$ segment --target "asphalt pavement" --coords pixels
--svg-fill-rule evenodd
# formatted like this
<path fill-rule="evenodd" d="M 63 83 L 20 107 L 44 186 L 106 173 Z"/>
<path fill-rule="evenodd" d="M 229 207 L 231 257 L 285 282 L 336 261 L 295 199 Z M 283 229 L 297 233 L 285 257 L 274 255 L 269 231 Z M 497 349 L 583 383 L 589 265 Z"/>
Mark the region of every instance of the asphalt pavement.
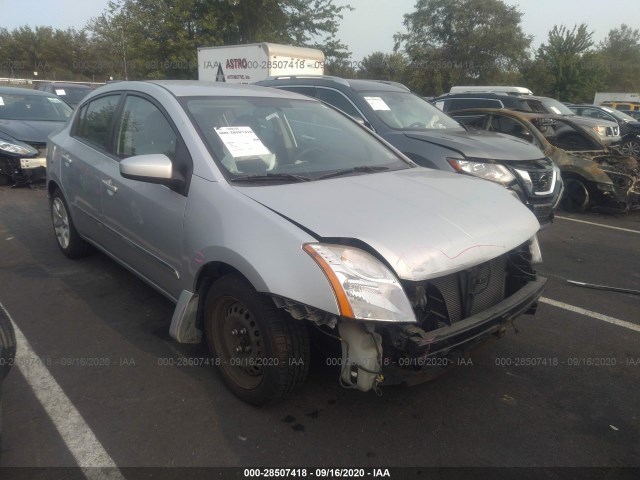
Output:
<path fill-rule="evenodd" d="M 432 382 L 413 387 L 384 387 L 382 396 L 343 389 L 338 384 L 338 371 L 317 358 L 306 383 L 280 405 L 256 409 L 237 400 L 225 387 L 214 366 L 203 364 L 208 355 L 203 345 L 179 345 L 167 335 L 174 305 L 100 252 L 78 261 L 67 260 L 58 250 L 50 222 L 46 191 L 1 187 L 0 192 L 0 301 L 25 339 L 15 365 L 2 386 L 3 429 L 0 467 L 67 467 L 82 466 L 153 467 L 317 467 L 613 467 L 640 466 L 640 296 L 571 286 L 569 280 L 640 290 L 640 211 L 624 215 L 590 213 L 578 215 L 564 214 L 539 235 L 544 262 L 539 271 L 550 279 L 536 316 L 521 316 L 503 338 L 474 353 L 469 364 L 459 366 Z"/>

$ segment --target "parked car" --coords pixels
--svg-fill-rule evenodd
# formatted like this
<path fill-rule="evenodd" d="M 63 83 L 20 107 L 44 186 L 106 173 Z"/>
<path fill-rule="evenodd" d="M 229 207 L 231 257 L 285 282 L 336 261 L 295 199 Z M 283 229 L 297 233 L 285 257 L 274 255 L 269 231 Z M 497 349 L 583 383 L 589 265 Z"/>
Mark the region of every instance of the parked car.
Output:
<path fill-rule="evenodd" d="M 452 92 L 438 97 L 431 102 L 445 112 L 455 111 L 474 108 L 504 108 L 524 112 L 543 113 L 573 117 L 575 122 L 584 129 L 593 131 L 599 136 L 602 143 L 609 146 L 617 146 L 621 141 L 619 127 L 617 123 L 611 121 L 579 117 L 564 104 L 552 98 L 533 95 L 530 90 L 519 87 L 501 87 L 480 86 L 476 87 L 452 87 Z M 574 135 L 568 131 L 564 143 L 573 143 L 574 148 L 583 148 L 582 136 Z M 565 134 L 559 131 L 560 135 Z"/>
<path fill-rule="evenodd" d="M 309 329 L 322 329 L 342 344 L 340 379 L 344 386 L 366 390 L 423 377 L 433 364 L 424 359 L 439 359 L 441 366 L 493 335 L 500 335 L 516 315 L 533 312 L 546 280 L 536 275 L 533 266 L 542 259 L 535 234 L 540 226 L 532 213 L 503 188 L 489 181 L 420 167 L 351 118 L 313 99 L 287 92 L 244 85 L 191 81 L 116 82 L 95 90 L 78 107 L 63 130 L 51 136 L 47 159 L 47 182 L 54 233 L 61 251 L 71 259 L 84 255 L 93 244 L 176 303 L 169 334 L 180 342 L 199 342 L 203 334 L 224 380 L 235 395 L 249 403 L 260 405 L 280 400 L 306 378 L 309 362 Z"/>
<path fill-rule="evenodd" d="M 636 120 L 640 120 L 640 110 L 629 110 L 620 109 L 616 110 L 618 111 L 625 114 L 630 116 Z"/>
<path fill-rule="evenodd" d="M 7 315 L 4 309 L 0 307 L 0 439 L 2 434 L 2 400 L 1 395 L 3 382 L 13 365 L 16 351 L 16 341 L 14 329 L 10 319 Z"/>
<path fill-rule="evenodd" d="M 638 202 L 640 173 L 636 160 L 613 151 L 601 143 L 598 136 L 576 124 L 572 117 L 518 112 L 504 109 L 469 109 L 451 113 L 452 116 L 470 127 L 500 132 L 518 137 L 536 145 L 559 166 L 564 180 L 565 188 L 561 203 L 564 210 L 581 212 L 595 206 L 610 207 L 627 211 Z M 562 143 L 566 136 L 558 136 L 557 131 L 564 131 L 570 128 L 578 135 L 583 136 L 586 147 L 581 150 L 572 150 L 572 144 Z"/>
<path fill-rule="evenodd" d="M 28 89 L 13 87 L 0 87 L 0 185 L 11 183 L 15 185 L 26 185 L 45 178 L 46 150 L 47 137 L 52 132 L 61 128 L 70 116 L 72 109 L 54 95 Z"/>
<path fill-rule="evenodd" d="M 89 93 L 92 91 L 92 87 L 83 84 L 75 83 L 51 82 L 43 82 L 33 87 L 37 90 L 54 94 L 60 98 L 71 107 L 75 108 L 80 101 Z"/>
<path fill-rule="evenodd" d="M 590 118 L 601 119 L 611 121 L 618 123 L 622 140 L 619 147 L 620 151 L 623 155 L 640 158 L 640 121 L 633 117 L 628 115 L 621 111 L 604 106 L 580 104 L 571 106 L 570 109 L 578 115 Z"/>
<path fill-rule="evenodd" d="M 543 227 L 551 223 L 562 189 L 562 183 L 559 173 L 550 159 L 544 157 L 541 151 L 529 144 L 511 139 L 507 136 L 486 132 L 468 132 L 459 123 L 409 91 L 404 85 L 394 82 L 367 80 L 349 80 L 335 77 L 317 76 L 301 77 L 280 77 L 256 83 L 315 97 L 343 111 L 371 129 L 418 164 L 425 167 L 477 176 L 500 184 L 512 190 L 534 213 Z"/>

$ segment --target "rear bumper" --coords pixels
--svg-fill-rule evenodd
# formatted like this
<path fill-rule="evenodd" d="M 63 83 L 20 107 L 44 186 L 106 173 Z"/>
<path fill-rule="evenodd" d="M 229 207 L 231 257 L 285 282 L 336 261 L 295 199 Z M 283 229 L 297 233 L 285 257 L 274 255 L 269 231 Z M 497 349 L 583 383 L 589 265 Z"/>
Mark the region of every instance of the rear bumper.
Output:
<path fill-rule="evenodd" d="M 383 368 L 384 384 L 408 383 L 412 384 L 422 382 L 434 377 L 457 363 L 456 359 L 463 357 L 471 350 L 496 334 L 501 334 L 505 329 L 505 324 L 511 321 L 521 314 L 535 311 L 538 301 L 548 280 L 542 276 L 537 279 L 528 283 L 517 292 L 501 302 L 486 310 L 454 324 L 434 331 L 425 332 L 414 326 L 404 326 L 404 333 L 407 339 L 405 351 L 409 357 L 403 361 L 387 361 Z"/>

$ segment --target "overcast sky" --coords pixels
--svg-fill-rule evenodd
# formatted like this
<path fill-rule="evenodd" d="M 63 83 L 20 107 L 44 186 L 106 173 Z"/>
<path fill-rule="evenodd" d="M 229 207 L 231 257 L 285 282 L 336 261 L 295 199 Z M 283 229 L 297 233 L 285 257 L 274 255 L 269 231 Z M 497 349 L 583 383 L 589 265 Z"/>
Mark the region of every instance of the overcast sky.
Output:
<path fill-rule="evenodd" d="M 618 27 L 624 22 L 634 27 L 640 14 L 640 0 L 531 0 L 505 0 L 506 4 L 518 6 L 523 15 L 523 28 L 526 33 L 534 36 L 534 47 L 545 41 L 554 24 L 571 26 L 585 22 L 595 32 L 594 39 L 598 42 L 605 38 L 610 29 Z M 350 4 L 356 9 L 345 14 L 339 34 L 341 41 L 347 45 L 353 54 L 352 60 L 360 60 L 374 51 L 391 52 L 393 48 L 393 34 L 403 29 L 403 15 L 412 11 L 417 0 L 334 0 L 337 5 Z M 44 25 L 60 28 L 73 27 L 77 29 L 84 27 L 87 21 L 103 12 L 109 0 L 0 0 L 0 26 L 10 30 L 23 25 L 37 26 Z"/>

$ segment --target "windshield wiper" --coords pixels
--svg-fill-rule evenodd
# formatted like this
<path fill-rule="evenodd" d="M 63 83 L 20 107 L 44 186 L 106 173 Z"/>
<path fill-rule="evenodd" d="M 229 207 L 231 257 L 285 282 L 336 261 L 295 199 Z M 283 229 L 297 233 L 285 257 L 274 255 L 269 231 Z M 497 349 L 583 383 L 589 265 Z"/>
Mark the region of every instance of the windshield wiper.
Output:
<path fill-rule="evenodd" d="M 317 180 L 335 177 L 347 175 L 354 173 L 373 173 L 378 172 L 385 171 L 389 170 L 389 167 L 383 166 L 358 166 L 349 169 L 339 170 L 338 171 L 323 175 L 316 178 Z"/>
<path fill-rule="evenodd" d="M 234 177 L 229 180 L 233 182 L 244 181 L 269 181 L 288 180 L 292 180 L 300 182 L 306 182 L 312 180 L 308 177 L 299 175 L 284 173 L 265 173 L 267 174 L 244 175 Z"/>

